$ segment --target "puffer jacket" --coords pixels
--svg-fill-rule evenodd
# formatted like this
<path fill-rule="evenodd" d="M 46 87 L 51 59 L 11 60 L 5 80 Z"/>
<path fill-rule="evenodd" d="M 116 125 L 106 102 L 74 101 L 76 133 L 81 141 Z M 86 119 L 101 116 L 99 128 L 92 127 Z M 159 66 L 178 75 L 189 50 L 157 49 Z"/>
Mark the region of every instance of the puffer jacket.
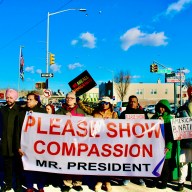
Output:
<path fill-rule="evenodd" d="M 94 118 L 105 118 L 103 119 L 109 118 L 114 119 L 118 119 L 118 117 L 117 112 L 113 111 L 110 110 L 112 109 L 106 109 L 108 110 L 96 111 L 94 112 L 93 115 Z"/>
<path fill-rule="evenodd" d="M 170 115 L 171 109 L 170 105 L 168 101 L 169 100 L 163 99 L 159 101 L 156 106 L 155 109 L 156 112 L 155 113 L 152 117 L 151 119 L 159 119 L 157 118 L 162 117 L 164 121 L 164 126 L 165 142 L 165 146 L 168 150 L 169 149 L 166 154 L 165 159 L 169 159 L 172 158 L 173 139 L 172 129 L 171 126 L 171 122 L 172 116 Z M 167 110 L 162 114 L 160 114 L 159 111 L 159 107 L 162 106 Z"/>

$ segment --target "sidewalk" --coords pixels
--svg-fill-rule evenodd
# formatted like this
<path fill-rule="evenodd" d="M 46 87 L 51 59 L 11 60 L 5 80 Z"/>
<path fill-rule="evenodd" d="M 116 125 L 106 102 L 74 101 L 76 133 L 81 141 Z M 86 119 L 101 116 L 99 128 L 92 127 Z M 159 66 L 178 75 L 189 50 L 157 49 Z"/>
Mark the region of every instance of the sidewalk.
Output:
<path fill-rule="evenodd" d="M 119 186 L 113 185 L 112 188 L 113 188 L 112 192 L 156 192 L 160 191 L 165 192 L 171 192 L 176 191 L 177 185 L 177 183 L 172 183 L 167 185 L 169 186 L 165 189 L 150 188 L 145 186 L 140 186 L 131 182 L 126 186 Z M 60 192 L 60 189 L 49 186 L 50 187 L 45 187 L 45 192 Z M 192 190 L 190 188 L 190 182 L 186 182 L 185 187 L 183 191 L 184 192 L 191 192 Z M 83 192 L 94 192 L 94 191 L 89 189 L 88 186 L 84 185 L 83 186 Z M 76 190 L 72 189 L 71 188 L 70 192 L 77 192 Z M 99 191 L 102 192 L 106 192 L 103 190 Z"/>
<path fill-rule="evenodd" d="M 178 191 L 176 190 L 177 186 L 177 182 L 175 182 L 169 183 L 167 188 L 165 189 L 151 188 L 144 186 L 140 186 L 131 182 L 126 186 L 112 185 L 113 190 L 111 191 L 114 192 L 156 192 L 160 191 L 165 192 L 169 192 Z M 49 187 L 45 187 L 44 190 L 46 192 L 61 192 L 60 188 L 56 188 L 51 185 Z M 183 192 L 191 192 L 190 186 L 191 182 L 187 181 L 184 188 Z M 94 192 L 94 191 L 89 189 L 87 185 L 83 185 L 83 192 Z M 77 192 L 76 190 L 72 189 L 71 188 L 70 192 Z M 102 190 L 98 192 L 104 192 L 106 191 Z M 12 190 L 8 192 L 14 192 L 14 190 Z M 33 186 L 36 188 L 36 185 Z"/>

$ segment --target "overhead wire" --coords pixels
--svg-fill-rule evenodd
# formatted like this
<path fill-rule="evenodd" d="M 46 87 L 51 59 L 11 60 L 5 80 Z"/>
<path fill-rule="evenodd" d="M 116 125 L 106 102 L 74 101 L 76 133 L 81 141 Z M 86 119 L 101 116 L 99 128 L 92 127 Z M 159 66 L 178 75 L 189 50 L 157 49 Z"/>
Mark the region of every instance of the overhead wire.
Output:
<path fill-rule="evenodd" d="M 29 28 L 30 29 L 25 30 L 25 31 L 14 38 L 7 43 L 0 47 L 0 51 L 7 47 L 17 40 L 19 39 L 26 34 L 38 26 L 42 23 L 48 18 L 46 17 L 44 18 Z M 54 12 L 57 11 L 58 11 L 69 4 L 73 1 L 75 0 L 70 0 L 63 5 L 54 11 Z"/>

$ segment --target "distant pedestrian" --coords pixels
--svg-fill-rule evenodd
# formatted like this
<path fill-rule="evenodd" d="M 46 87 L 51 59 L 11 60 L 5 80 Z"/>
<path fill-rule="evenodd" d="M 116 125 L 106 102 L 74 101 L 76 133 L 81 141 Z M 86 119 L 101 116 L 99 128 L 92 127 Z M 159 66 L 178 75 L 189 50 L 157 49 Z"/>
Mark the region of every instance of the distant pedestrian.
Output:
<path fill-rule="evenodd" d="M 46 112 L 49 114 L 55 114 L 55 109 L 54 105 L 50 104 L 47 104 L 45 108 L 46 108 Z"/>

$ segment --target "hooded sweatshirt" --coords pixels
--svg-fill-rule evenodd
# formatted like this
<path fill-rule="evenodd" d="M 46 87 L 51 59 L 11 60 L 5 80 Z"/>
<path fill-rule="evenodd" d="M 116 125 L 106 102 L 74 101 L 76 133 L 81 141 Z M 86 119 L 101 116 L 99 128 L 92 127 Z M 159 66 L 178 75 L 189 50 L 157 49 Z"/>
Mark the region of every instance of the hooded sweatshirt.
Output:
<path fill-rule="evenodd" d="M 165 99 L 163 99 L 159 101 L 155 107 L 155 113 L 152 117 L 152 119 L 159 119 L 157 118 L 162 117 L 164 121 L 164 126 L 165 142 L 165 147 L 170 150 L 168 150 L 165 157 L 166 159 L 170 159 L 172 156 L 173 139 L 172 129 L 171 126 L 171 122 L 172 116 L 170 115 L 171 111 L 171 109 L 169 101 Z M 165 111 L 162 115 L 159 111 L 160 106 L 164 107 L 165 109 Z"/>

